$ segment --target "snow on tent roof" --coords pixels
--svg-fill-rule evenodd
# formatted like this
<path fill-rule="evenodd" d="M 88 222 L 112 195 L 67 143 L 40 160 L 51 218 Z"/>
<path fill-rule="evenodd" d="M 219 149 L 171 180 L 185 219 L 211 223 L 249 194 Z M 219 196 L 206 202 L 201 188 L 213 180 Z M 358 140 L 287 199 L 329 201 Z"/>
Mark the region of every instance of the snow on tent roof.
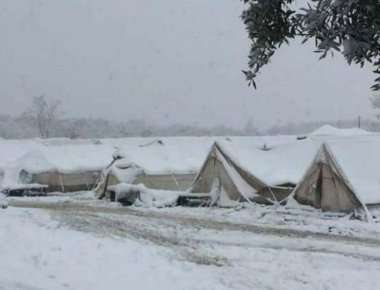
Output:
<path fill-rule="evenodd" d="M 39 150 L 33 150 L 28 152 L 10 164 L 10 167 L 17 168 L 20 170 L 25 170 L 31 172 L 39 172 L 55 170 L 56 169 L 54 165 L 50 162 L 48 160 L 44 154 Z"/>
<path fill-rule="evenodd" d="M 102 139 L 97 142 L 88 139 L 72 140 L 63 138 L 43 140 L 39 139 L 21 140 L 0 140 L 0 150 L 5 154 L 0 154 L 0 167 L 6 172 L 10 168 L 20 167 L 33 173 L 55 170 L 66 173 L 88 170 L 101 170 L 110 164 L 114 152 L 119 148 L 126 156 L 126 162 L 132 162 L 143 168 L 147 174 L 188 173 L 194 173 L 199 170 L 211 146 L 216 141 L 225 141 L 230 140 L 238 142 L 256 142 L 259 147 L 264 143 L 272 144 L 289 143 L 295 140 L 295 136 L 276 136 L 274 137 L 177 137 L 153 138 L 134 138 Z"/>
<path fill-rule="evenodd" d="M 119 166 L 123 163 L 134 163 L 141 167 L 146 174 L 160 174 L 179 173 L 183 174 L 190 173 L 194 173 L 198 171 L 204 159 L 208 152 L 209 148 L 213 142 L 213 138 L 204 137 L 200 138 L 178 137 L 172 138 L 152 138 L 148 139 L 138 138 L 132 138 L 128 140 L 105 140 L 105 143 L 112 142 L 123 152 L 124 158 L 118 162 Z"/>
<path fill-rule="evenodd" d="M 266 184 L 272 186 L 289 183 L 296 184 L 301 180 L 305 171 L 315 156 L 320 143 L 312 140 L 293 141 L 289 143 L 273 143 L 265 146 L 265 151 L 263 144 L 259 144 L 257 140 L 238 140 L 231 142 L 218 142 L 218 145 L 243 169 L 249 172 Z"/>
<path fill-rule="evenodd" d="M 347 136 L 364 135 L 368 135 L 372 134 L 372 133 L 362 129 L 358 128 L 350 128 L 342 129 L 334 127 L 330 125 L 324 125 L 314 131 L 309 135 L 314 136 Z"/>
<path fill-rule="evenodd" d="M 158 174 L 162 174 L 176 172 L 194 172 L 199 169 L 208 150 L 215 138 L 209 137 L 194 138 L 190 137 L 178 138 L 172 138 L 135 138 L 103 139 L 98 142 L 91 140 L 50 139 L 44 140 L 39 140 L 41 139 L 0 141 L 0 150 L 5 153 L 0 155 L 0 167 L 6 171 L 10 168 L 20 167 L 33 173 L 37 173 L 45 171 L 57 170 L 61 172 L 72 172 L 86 170 L 100 170 L 109 165 L 112 160 L 114 151 L 119 148 L 126 153 L 127 161 L 135 163 L 143 168 L 147 173 Z"/>
<path fill-rule="evenodd" d="M 127 162 L 132 162 L 142 167 L 148 174 L 183 173 L 190 173 L 198 171 L 207 155 L 212 144 L 217 141 L 224 150 L 244 169 L 250 172 L 269 185 L 275 185 L 287 183 L 298 183 L 314 156 L 321 142 L 326 140 L 338 162 L 361 200 L 368 204 L 380 202 L 380 174 L 378 174 L 380 165 L 380 136 L 364 134 L 362 130 L 353 132 L 362 132 L 362 136 L 354 135 L 350 136 L 342 134 L 344 138 L 327 137 L 319 138 L 312 138 L 299 141 L 293 136 L 253 137 L 201 137 L 143 138 L 102 139 L 97 146 L 92 140 L 75 141 L 63 140 L 56 142 L 36 140 L 0 140 L 0 167 L 4 172 L 3 184 L 11 177 L 12 169 L 20 168 L 36 172 L 47 171 L 55 169 L 64 172 L 72 172 L 80 170 L 99 170 L 106 167 L 112 161 L 112 155 L 116 147 L 121 148 L 126 154 Z M 267 151 L 261 150 L 265 145 L 272 150 Z M 329 129 L 320 131 L 333 131 Z"/>
<path fill-rule="evenodd" d="M 142 167 L 147 174 L 155 174 L 182 173 L 182 174 L 198 172 L 209 152 L 210 148 L 215 141 L 226 142 L 234 141 L 239 142 L 250 142 L 261 146 L 263 142 L 276 143 L 287 143 L 295 140 L 295 136 L 281 136 L 277 137 L 186 137 L 154 138 L 147 139 L 137 138 L 129 138 L 126 143 L 123 139 L 111 140 L 105 139 L 104 143 L 112 142 L 122 149 L 125 156 L 125 162 L 130 163 L 134 163 Z"/>
<path fill-rule="evenodd" d="M 1 187 L 12 186 L 19 183 L 20 173 L 23 170 L 31 171 L 46 170 L 50 170 L 54 168 L 52 164 L 48 162 L 48 161 L 45 157 L 40 151 L 36 150 L 31 150 L 23 155 L 17 159 L 10 162 L 6 165 L 4 169 L 3 178 L 1 183 Z"/>
<path fill-rule="evenodd" d="M 31 139 L 26 139 L 28 140 L 0 140 L 0 167 L 4 168 L 6 165 L 18 159 L 27 153 L 27 152 L 38 149 L 40 145 L 38 143 Z"/>
<path fill-rule="evenodd" d="M 23 169 L 31 173 L 37 173 L 53 171 L 58 171 L 64 173 L 68 173 L 81 171 L 102 170 L 112 159 L 112 153 L 114 149 L 108 146 L 99 147 L 95 145 L 67 145 L 63 146 L 41 146 L 37 149 L 29 151 L 17 159 L 4 166 L 5 170 L 8 168 L 16 168 Z"/>
<path fill-rule="evenodd" d="M 375 136 L 371 137 L 352 138 L 351 140 L 338 140 L 328 141 L 327 144 L 330 150 L 334 155 L 335 158 L 360 201 L 365 204 L 379 204 L 380 202 L 380 137 Z"/>
<path fill-rule="evenodd" d="M 94 145 L 91 144 L 87 145 L 76 145 L 54 146 L 44 146 L 41 151 L 49 162 L 53 164 L 56 169 L 61 172 L 66 173 L 84 171 L 92 171 L 101 170 L 107 166 L 112 160 L 112 155 L 115 150 L 113 147 L 105 145 Z"/>

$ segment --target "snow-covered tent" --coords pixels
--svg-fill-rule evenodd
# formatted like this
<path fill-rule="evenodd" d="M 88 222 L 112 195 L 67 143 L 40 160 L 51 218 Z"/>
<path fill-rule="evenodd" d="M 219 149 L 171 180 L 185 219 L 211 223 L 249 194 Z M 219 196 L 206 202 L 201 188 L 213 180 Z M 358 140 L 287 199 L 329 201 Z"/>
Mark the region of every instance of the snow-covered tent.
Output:
<path fill-rule="evenodd" d="M 46 192 L 52 192 L 56 191 L 65 192 L 88 190 L 93 188 L 100 173 L 105 164 L 109 162 L 108 157 L 112 150 L 107 150 L 107 153 L 103 152 L 105 148 L 101 148 L 96 145 L 66 145 L 64 146 L 42 146 L 26 153 L 17 159 L 6 165 L 4 172 L 4 176 L 1 187 L 9 189 L 18 188 L 23 184 L 48 185 Z"/>
<path fill-rule="evenodd" d="M 331 137 L 335 136 L 337 137 L 354 136 L 358 136 L 369 135 L 374 134 L 370 132 L 360 128 L 337 128 L 333 126 L 327 124 L 320 127 L 309 134 L 311 136 L 319 137 L 317 136 L 326 137 Z"/>
<path fill-rule="evenodd" d="M 27 179 L 22 179 L 31 183 L 47 185 L 47 192 L 68 192 L 85 191 L 90 190 L 94 187 L 99 176 L 101 171 L 85 171 L 81 170 L 69 172 L 62 172 L 55 170 L 50 171 L 40 172 L 29 173 L 31 172 L 22 172 L 24 176 L 28 176 Z"/>
<path fill-rule="evenodd" d="M 329 211 L 348 211 L 365 206 L 380 204 L 380 173 L 379 169 L 380 163 L 380 138 L 376 136 L 368 137 L 361 137 L 330 140 L 323 144 L 300 182 L 297 186 L 292 194 L 298 202 L 309 205 Z"/>
<path fill-rule="evenodd" d="M 174 168 L 167 170 L 155 171 L 144 168 L 124 158 L 124 159 L 117 160 L 110 166 L 104 170 L 100 178 L 96 187 L 96 190 L 98 197 L 103 197 L 106 193 L 108 187 L 119 184 L 142 184 L 146 187 L 151 189 L 166 190 L 184 190 L 190 187 L 194 178 L 196 173 L 195 170 L 189 169 L 188 171 L 182 170 L 177 170 Z M 159 159 L 157 155 L 155 160 Z M 165 162 L 161 165 L 165 166 Z M 180 158 L 179 160 L 176 162 L 180 162 Z"/>
<path fill-rule="evenodd" d="M 261 140 L 252 140 L 247 140 L 216 142 L 212 147 L 201 169 L 195 179 L 191 187 L 190 192 L 195 193 L 213 193 L 217 192 L 227 194 L 230 199 L 235 200 L 249 199 L 259 202 L 265 202 L 282 201 L 287 197 L 301 178 L 308 165 L 314 156 L 318 148 L 315 142 L 307 140 L 299 141 L 294 140 L 288 143 L 281 143 L 263 144 Z"/>
<path fill-rule="evenodd" d="M 124 170 L 125 164 L 137 164 L 143 170 L 136 178 L 135 183 L 141 183 L 150 188 L 169 189 L 183 189 L 189 186 L 200 166 L 209 147 L 213 141 L 213 137 L 186 137 L 182 138 L 130 138 L 91 140 L 48 139 L 44 140 L 36 139 L 25 142 L 16 140 L 0 142 L 0 149 L 4 147 L 6 154 L 0 157 L 0 167 L 3 173 L 3 179 L 0 175 L 0 185 L 8 188 L 25 183 L 38 183 L 50 185 L 48 191 L 72 191 L 92 189 L 96 179 L 99 180 L 99 173 L 110 164 L 114 150 L 119 149 L 125 153 L 125 160 L 119 163 L 118 173 L 110 179 L 115 178 L 115 183 L 126 181 Z"/>
<path fill-rule="evenodd" d="M 124 170 L 130 164 L 136 164 L 141 170 L 139 175 L 135 177 L 133 183 L 142 183 L 148 188 L 183 190 L 191 185 L 196 174 L 199 170 L 212 144 L 216 141 L 223 143 L 243 143 L 254 144 L 257 148 L 266 144 L 274 145 L 290 143 L 295 141 L 295 136 L 283 136 L 261 137 L 174 137 L 152 138 L 127 138 L 92 140 L 86 139 L 71 140 L 64 138 L 43 140 L 39 139 L 23 140 L 0 140 L 0 150 L 8 153 L 0 155 L 0 167 L 3 171 L 3 177 L 0 186 L 17 187 L 24 183 L 45 184 L 49 186 L 48 191 L 74 191 L 91 189 L 100 172 L 104 170 L 111 162 L 113 154 L 116 148 L 125 153 L 125 159 L 117 162 L 119 167 L 111 171 L 114 176 L 110 176 L 110 183 L 125 182 L 129 171 Z"/>
<path fill-rule="evenodd" d="M 200 167 L 214 138 L 210 137 L 174 137 L 170 138 L 129 138 L 126 143 L 124 139 L 116 140 L 104 140 L 104 142 L 111 142 L 116 145 L 122 158 L 118 160 L 111 166 L 105 169 L 96 190 L 99 196 L 103 196 L 106 192 L 108 186 L 121 183 L 128 184 L 141 184 L 150 189 L 182 191 L 190 187 L 194 178 Z"/>

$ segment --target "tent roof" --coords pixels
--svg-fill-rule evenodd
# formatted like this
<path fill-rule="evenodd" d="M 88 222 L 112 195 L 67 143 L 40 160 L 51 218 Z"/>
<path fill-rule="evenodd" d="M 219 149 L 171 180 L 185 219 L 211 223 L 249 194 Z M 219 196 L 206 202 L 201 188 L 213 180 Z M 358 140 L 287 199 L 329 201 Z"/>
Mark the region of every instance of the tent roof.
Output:
<path fill-rule="evenodd" d="M 229 140 L 239 142 L 251 142 L 256 143 L 258 147 L 263 144 L 268 139 L 270 143 L 279 142 L 289 142 L 296 139 L 294 136 L 279 136 L 275 137 L 182 137 L 160 138 L 149 138 L 145 139 L 139 138 L 104 140 L 104 143 L 111 143 L 120 148 L 125 158 L 117 163 L 122 165 L 122 162 L 130 163 L 134 163 L 143 168 L 145 173 L 149 174 L 192 173 L 198 172 L 209 152 L 210 148 L 215 141 L 222 142 L 231 142 Z"/>
<path fill-rule="evenodd" d="M 109 142 L 114 144 L 123 152 L 124 158 L 118 161 L 118 165 L 134 163 L 141 167 L 146 174 L 194 173 L 198 171 L 210 147 L 213 142 L 213 138 L 150 138 L 146 139 L 138 138 L 133 138 L 129 140 L 106 140 L 105 142 Z"/>
<path fill-rule="evenodd" d="M 270 185 L 289 183 L 297 183 L 317 150 L 318 144 L 327 139 L 340 139 L 344 137 L 328 136 L 312 136 L 305 140 L 297 141 L 295 136 L 258 136 L 256 137 L 171 137 L 137 138 L 99 139 L 100 140 L 85 139 L 73 140 L 62 138 L 43 140 L 39 139 L 19 140 L 0 140 L 0 151 L 7 153 L 0 156 L 0 167 L 6 172 L 10 168 L 21 167 L 35 173 L 44 171 L 57 170 L 64 172 L 86 171 L 103 169 L 110 164 L 114 152 L 117 148 L 125 154 L 125 162 L 138 164 L 148 174 L 195 173 L 200 169 L 213 143 L 217 141 L 223 149 L 228 154 L 244 169 Z M 259 150 L 265 145 L 272 150 L 268 151 Z M 366 136 L 355 136 L 357 138 Z"/>
<path fill-rule="evenodd" d="M 372 133 L 363 129 L 357 128 L 345 128 L 343 129 L 334 127 L 330 125 L 324 125 L 310 133 L 310 136 L 353 136 L 368 135 L 372 134 Z"/>
<path fill-rule="evenodd" d="M 283 142 L 285 140 L 279 140 L 273 139 L 272 142 L 265 143 L 267 148 L 271 149 L 267 151 L 263 150 L 263 144 L 253 140 L 234 140 L 231 142 L 217 142 L 223 151 L 229 155 L 234 160 L 238 166 L 252 174 L 265 183 L 272 186 L 290 183 L 297 184 L 302 177 L 304 173 L 313 159 L 319 147 L 320 142 L 312 140 L 306 140 Z"/>
<path fill-rule="evenodd" d="M 373 204 L 380 203 L 380 137 L 362 137 L 349 140 L 333 140 L 327 142 L 328 147 L 333 154 L 335 159 L 338 163 L 359 199 L 366 204 Z"/>
<path fill-rule="evenodd" d="M 89 139 L 72 140 L 63 138 L 59 138 L 43 140 L 39 139 L 17 140 L 0 140 L 0 150 L 7 153 L 0 156 L 0 168 L 4 169 L 5 173 L 11 169 L 24 169 L 34 173 L 50 171 L 71 172 L 98 170 L 103 169 L 111 163 L 113 154 L 117 149 L 122 152 L 125 157 L 125 162 L 138 164 L 148 174 L 194 173 L 199 170 L 211 146 L 216 140 L 221 141 L 228 139 L 233 140 L 257 140 L 258 144 L 262 144 L 264 139 L 277 140 L 294 140 L 295 136 L 281 136 L 277 137 L 175 137 L 153 138 L 125 138 L 93 140 Z"/>

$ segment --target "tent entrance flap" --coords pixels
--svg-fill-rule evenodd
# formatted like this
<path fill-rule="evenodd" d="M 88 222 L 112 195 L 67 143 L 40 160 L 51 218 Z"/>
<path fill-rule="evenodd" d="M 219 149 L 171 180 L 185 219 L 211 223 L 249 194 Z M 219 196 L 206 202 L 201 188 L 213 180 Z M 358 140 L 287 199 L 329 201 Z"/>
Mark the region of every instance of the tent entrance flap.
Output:
<path fill-rule="evenodd" d="M 245 195 L 249 195 L 256 194 L 256 190 L 244 181 L 240 175 L 220 151 L 218 147 L 214 144 L 199 173 L 193 183 L 191 187 L 190 191 L 194 193 L 211 193 L 211 191 L 214 195 L 216 190 L 220 191 L 223 187 L 223 190 L 231 200 L 240 200 Z M 215 189 L 215 181 L 218 180 L 218 185 Z"/>
<path fill-rule="evenodd" d="M 214 180 L 219 179 L 221 189 L 222 187 L 230 199 L 235 200 L 253 200 L 262 203 L 271 203 L 275 201 L 281 201 L 288 197 L 292 190 L 290 187 L 270 186 L 240 166 L 239 163 L 232 158 L 216 143 L 215 143 L 209 153 L 199 173 L 191 186 L 190 191 L 194 193 L 209 193 L 212 191 Z"/>
<path fill-rule="evenodd" d="M 328 211 L 348 211 L 360 207 L 361 205 L 355 193 L 347 182 L 344 174 L 335 160 L 332 154 L 325 145 L 323 145 L 301 181 L 297 186 L 293 192 L 295 199 L 301 203 Z"/>

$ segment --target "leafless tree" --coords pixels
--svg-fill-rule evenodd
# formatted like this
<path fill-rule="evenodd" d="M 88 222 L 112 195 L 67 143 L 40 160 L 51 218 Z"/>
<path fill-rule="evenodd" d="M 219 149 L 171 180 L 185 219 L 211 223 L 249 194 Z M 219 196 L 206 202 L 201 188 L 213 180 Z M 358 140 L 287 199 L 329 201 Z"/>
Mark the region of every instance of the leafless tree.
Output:
<path fill-rule="evenodd" d="M 59 110 L 61 103 L 57 100 L 48 101 L 43 94 L 42 96 L 34 97 L 30 108 L 28 112 L 34 123 L 38 131 L 41 138 L 48 138 L 51 136 L 52 130 L 58 119 L 60 113 Z"/>

